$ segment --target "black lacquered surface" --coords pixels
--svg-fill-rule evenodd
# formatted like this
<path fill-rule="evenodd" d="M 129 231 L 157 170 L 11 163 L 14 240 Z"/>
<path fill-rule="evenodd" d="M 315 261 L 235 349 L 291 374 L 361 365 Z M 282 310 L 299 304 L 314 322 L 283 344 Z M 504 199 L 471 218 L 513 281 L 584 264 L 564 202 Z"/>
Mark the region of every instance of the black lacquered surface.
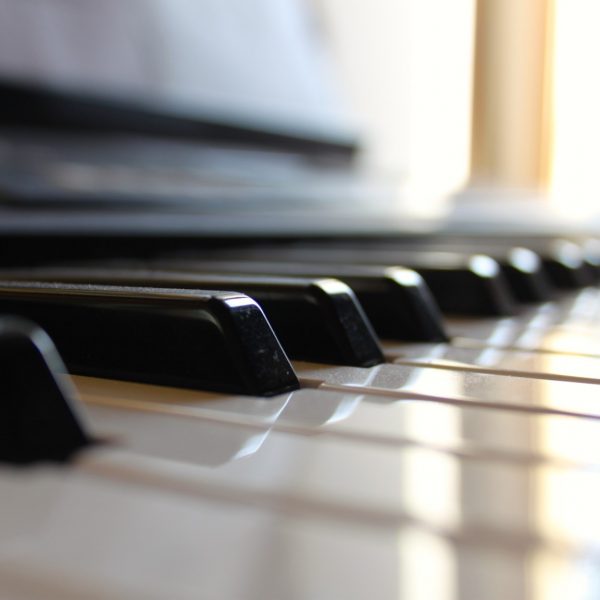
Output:
<path fill-rule="evenodd" d="M 408 240 L 394 242 L 385 240 L 380 242 L 356 242 L 354 250 L 362 250 L 367 258 L 373 254 L 379 262 L 397 262 L 419 271 L 434 268 L 442 268 L 447 269 L 453 265 L 458 267 L 467 263 L 474 254 L 481 254 L 490 257 L 497 262 L 515 300 L 525 303 L 549 301 L 553 296 L 553 287 L 540 256 L 528 248 L 516 246 L 504 248 L 486 248 L 485 244 L 472 245 L 455 243 L 454 245 L 431 241 L 422 241 L 416 246 Z"/>
<path fill-rule="evenodd" d="M 330 244 L 323 246 L 292 246 L 256 248 L 246 251 L 234 250 L 213 254 L 219 260 L 224 259 L 237 262 L 239 269 L 248 269 L 247 261 L 270 261 L 277 263 L 304 264 L 304 271 L 314 270 L 314 264 L 326 264 L 332 273 L 339 273 L 344 268 L 361 265 L 374 265 L 386 267 L 399 266 L 416 271 L 422 276 L 442 311 L 450 314 L 493 316 L 512 315 L 515 309 L 514 300 L 508 284 L 497 262 L 486 255 L 439 252 L 429 254 L 388 252 L 364 247 L 341 247 Z M 273 267 L 285 272 L 285 267 Z M 345 280 L 342 275 L 336 274 L 340 278 Z"/>
<path fill-rule="evenodd" d="M 45 328 L 56 344 L 68 368 L 73 373 L 162 384 L 200 389 L 210 389 L 257 395 L 270 395 L 297 388 L 298 384 L 294 371 L 263 313 L 255 302 L 243 294 L 236 293 L 89 285 L 13 282 L 1 282 L 0 287 L 0 311 L 9 312 L 30 318 Z"/>
<path fill-rule="evenodd" d="M 262 308 L 287 354 L 293 358 L 311 361 L 358 366 L 370 366 L 383 362 L 383 354 L 371 325 L 351 289 L 344 283 L 331 279 L 298 279 L 278 277 L 260 277 L 206 274 L 136 268 L 114 268 L 110 269 L 92 268 L 49 268 L 24 271 L 5 272 L 2 277 L 83 284 L 126 285 L 194 289 L 216 289 L 242 292 L 256 300 Z"/>
<path fill-rule="evenodd" d="M 340 280 L 349 286 L 357 296 L 375 330 L 380 337 L 408 341 L 446 341 L 447 337 L 438 306 L 422 278 L 416 273 L 407 269 L 372 266 L 356 266 L 347 264 L 311 263 L 296 263 L 241 260 L 170 259 L 160 263 L 161 267 L 167 266 L 192 272 L 239 273 L 302 277 L 332 277 Z"/>
<path fill-rule="evenodd" d="M 24 464 L 40 461 L 65 461 L 82 448 L 89 444 L 90 440 L 77 409 L 73 389 L 59 378 L 58 371 L 65 371 L 61 360 L 47 334 L 31 322 L 3 315 L 0 319 L 0 371 L 2 375 L 0 382 L 0 462 Z"/>
<path fill-rule="evenodd" d="M 542 267 L 546 280 L 555 288 L 561 290 L 574 290 L 591 285 L 598 281 L 600 260 L 600 254 L 596 240 L 592 239 L 571 240 L 544 236 L 525 239 L 519 236 L 501 235 L 490 236 L 485 238 L 475 235 L 462 235 L 458 237 L 445 236 L 440 240 L 434 242 L 435 245 L 443 244 L 447 248 L 485 252 L 495 257 L 508 256 L 510 251 L 516 246 L 525 248 L 536 253 L 540 258 Z"/>
<path fill-rule="evenodd" d="M 438 302 L 442 311 L 451 314 L 485 316 L 505 316 L 515 313 L 515 305 L 513 293 L 506 277 L 497 261 L 484 254 L 465 255 L 445 253 L 434 253 L 413 256 L 403 255 L 396 256 L 397 263 L 404 259 L 406 264 L 421 274 Z"/>

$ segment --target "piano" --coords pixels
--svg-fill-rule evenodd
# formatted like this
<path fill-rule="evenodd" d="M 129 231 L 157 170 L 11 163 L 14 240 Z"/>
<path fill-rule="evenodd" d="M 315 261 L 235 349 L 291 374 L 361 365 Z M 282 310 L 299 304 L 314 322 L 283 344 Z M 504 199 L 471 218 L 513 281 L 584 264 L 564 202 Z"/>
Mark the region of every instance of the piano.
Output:
<path fill-rule="evenodd" d="M 594 232 L 550 222 L 511 225 L 414 218 L 395 205 L 388 185 L 353 169 L 357 141 L 342 129 L 296 128 L 243 115 L 188 112 L 179 105 L 64 85 L 4 77 L 0 85 L 0 332 L 2 422 L 0 445 L 0 598 L 13 600 L 128 599 L 250 599 L 513 600 L 589 599 L 600 597 L 599 559 L 600 443 L 600 254 Z"/>

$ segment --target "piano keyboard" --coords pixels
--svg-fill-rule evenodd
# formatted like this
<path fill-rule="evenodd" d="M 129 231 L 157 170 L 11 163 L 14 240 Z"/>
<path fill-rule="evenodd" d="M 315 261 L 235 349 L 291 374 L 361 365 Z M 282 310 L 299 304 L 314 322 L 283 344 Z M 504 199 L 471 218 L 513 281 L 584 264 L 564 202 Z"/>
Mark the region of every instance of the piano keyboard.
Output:
<path fill-rule="evenodd" d="M 444 290 L 453 285 L 455 315 L 440 322 L 428 288 L 416 277 L 417 291 L 393 288 L 414 322 L 430 323 L 402 338 L 400 326 L 378 342 L 367 320 L 361 331 L 373 342 L 368 360 L 296 342 L 306 322 L 315 330 L 328 328 L 313 312 L 309 320 L 297 303 L 290 313 L 281 313 L 281 287 L 269 292 L 253 278 L 266 275 L 250 263 L 265 256 L 236 256 L 232 251 L 219 256 L 153 262 L 129 271 L 129 280 L 117 269 L 59 267 L 3 273 L 0 306 L 43 321 L 78 374 L 72 375 L 89 435 L 100 443 L 85 446 L 67 465 L 42 462 L 24 467 L 5 462 L 0 468 L 0 598 L 48 600 L 136 598 L 344 599 L 533 600 L 600 598 L 600 520 L 595 515 L 600 499 L 600 291 L 591 286 L 559 294 L 540 304 L 518 305 L 504 287 L 494 308 L 484 308 L 496 286 L 475 285 L 477 272 L 447 268 L 441 285 L 433 269 L 420 271 L 442 307 Z M 103 379 L 80 365 L 68 344 L 69 316 L 57 294 L 93 296 L 98 324 L 125 327 L 124 343 L 135 343 L 136 327 L 147 327 L 141 339 L 148 344 L 154 320 L 130 321 L 98 304 L 126 284 L 133 286 L 119 294 L 136 298 L 136 310 L 144 310 L 140 285 L 153 283 L 162 302 L 175 277 L 192 279 L 183 300 L 203 304 L 190 273 L 224 265 L 235 256 L 241 292 L 261 295 L 275 332 L 295 317 L 299 324 L 282 347 L 290 355 L 299 390 L 279 383 L 264 396 L 242 382 L 232 394 L 220 390 L 216 364 L 206 370 L 197 386 L 152 385 L 146 374 Z M 596 276 L 591 264 L 557 267 L 555 256 L 543 255 L 549 290 L 564 281 L 590 282 Z M 194 326 L 190 316 L 161 305 L 159 316 L 170 319 L 159 332 L 167 353 L 151 356 L 155 378 L 171 352 L 167 328 Z M 294 250 L 304 267 L 291 273 L 311 278 L 335 275 L 336 254 L 311 263 L 308 250 Z M 339 277 L 366 299 L 365 311 L 369 317 L 390 307 L 376 302 L 364 280 L 338 265 Z M 76 323 L 79 343 L 93 345 L 103 327 L 91 328 L 84 315 Z M 32 312 L 31 288 L 55 293 L 53 308 Z M 318 338 L 335 348 L 349 329 L 339 328 Z M 290 256 L 282 252 L 269 258 L 289 276 Z M 381 251 L 370 259 L 364 249 L 362 264 L 384 267 Z M 348 317 L 346 295 L 342 312 L 324 300 L 329 316 Z M 506 287 L 503 273 L 479 273 Z M 201 319 L 214 323 L 218 317 L 203 306 Z M 380 337 L 385 318 L 380 314 L 373 319 Z"/>

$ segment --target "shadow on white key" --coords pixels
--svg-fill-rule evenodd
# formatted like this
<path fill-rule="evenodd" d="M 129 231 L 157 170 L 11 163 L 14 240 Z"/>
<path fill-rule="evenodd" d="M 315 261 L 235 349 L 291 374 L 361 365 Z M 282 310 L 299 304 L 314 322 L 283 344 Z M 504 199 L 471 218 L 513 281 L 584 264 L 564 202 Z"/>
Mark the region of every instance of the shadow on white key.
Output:
<path fill-rule="evenodd" d="M 205 466 L 214 466 L 239 458 L 257 451 L 275 423 L 285 421 L 287 426 L 306 433 L 317 427 L 345 419 L 360 401 L 360 396 L 353 393 L 320 393 L 318 402 L 304 402 L 302 397 L 316 394 L 312 389 L 270 398 L 225 395 L 212 392 L 199 392 L 181 389 L 74 376 L 73 380 L 93 419 L 94 431 L 100 438 L 119 445 L 125 438 L 129 444 L 133 439 L 139 448 L 163 446 L 159 455 L 179 459 L 202 460 Z M 160 431 L 156 432 L 153 426 L 160 423 Z"/>
<path fill-rule="evenodd" d="M 212 393 L 84 377 L 72 377 L 82 398 L 87 405 L 88 414 L 93 420 L 93 430 L 99 438 L 118 445 L 126 440 L 140 448 L 161 448 L 160 456 L 178 459 L 201 460 L 207 466 L 215 466 L 255 452 L 265 440 L 272 425 L 277 419 L 289 400 L 289 393 L 274 398 L 238 397 Z M 155 431 L 156 413 L 153 408 L 158 402 L 163 408 L 160 421 L 160 431 Z M 235 424 L 239 427 L 219 428 L 219 421 Z M 203 419 L 194 419 L 194 414 L 199 412 Z"/>
<path fill-rule="evenodd" d="M 207 420 L 222 421 L 237 424 L 271 425 L 281 418 L 282 413 L 296 426 L 309 427 L 318 426 L 343 419 L 352 412 L 360 397 L 353 393 L 328 393 L 318 394 L 318 402 L 306 403 L 297 410 L 301 397 L 315 395 L 314 390 L 302 390 L 269 398 L 244 396 L 235 396 L 214 392 L 200 392 L 177 388 L 163 387 L 120 381 L 77 376 L 71 376 L 72 380 L 85 402 L 90 405 L 121 408 L 155 407 L 159 404 L 166 413 L 203 418 Z"/>

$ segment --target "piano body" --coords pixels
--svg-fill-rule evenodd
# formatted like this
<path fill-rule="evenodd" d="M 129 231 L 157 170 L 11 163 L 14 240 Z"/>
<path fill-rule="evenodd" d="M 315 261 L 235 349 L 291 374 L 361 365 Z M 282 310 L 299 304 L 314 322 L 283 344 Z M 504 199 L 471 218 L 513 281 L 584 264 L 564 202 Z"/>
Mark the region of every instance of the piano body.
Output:
<path fill-rule="evenodd" d="M 592 232 L 537 226 L 475 229 L 410 218 L 391 203 L 388 186 L 351 172 L 354 141 L 333 132 L 321 135 L 233 120 L 200 117 L 166 105 L 6 80 L 0 86 L 1 125 L 0 286 L 3 428 L 0 474 L 0 599 L 257 599 L 534 600 L 599 598 L 600 482 L 596 452 L 600 447 L 600 305 L 598 251 Z M 66 376 L 48 338 L 29 322 L 39 323 L 50 335 L 71 374 Z"/>

